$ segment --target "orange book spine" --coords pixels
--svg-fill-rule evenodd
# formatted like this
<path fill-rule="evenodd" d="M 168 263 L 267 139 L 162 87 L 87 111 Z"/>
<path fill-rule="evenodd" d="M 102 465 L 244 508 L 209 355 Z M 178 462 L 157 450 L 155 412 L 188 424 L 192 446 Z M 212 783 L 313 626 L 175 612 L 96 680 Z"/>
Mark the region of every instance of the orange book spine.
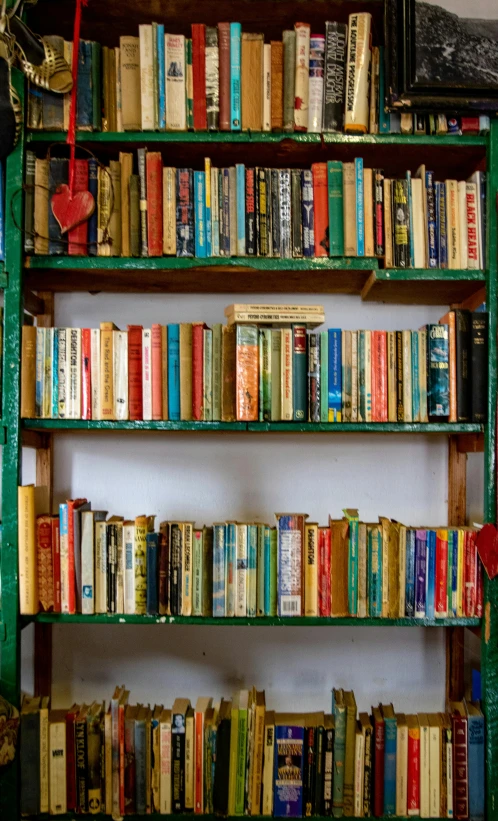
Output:
<path fill-rule="evenodd" d="M 204 347 L 203 340 L 204 328 L 207 327 L 204 323 L 193 323 L 192 330 L 192 417 L 194 421 L 202 421 L 203 417 L 203 365 Z"/>
<path fill-rule="evenodd" d="M 327 165 L 327 163 L 314 163 L 312 166 L 313 192 L 314 216 L 314 229 L 315 257 L 327 257 L 329 254 L 329 230 L 328 207 Z"/>
<path fill-rule="evenodd" d="M 387 357 L 386 353 L 387 337 L 386 331 L 372 331 L 371 338 L 372 362 L 371 382 L 372 390 L 372 421 L 377 422 L 388 422 L 388 412 L 387 371 Z"/>
<path fill-rule="evenodd" d="M 163 252 L 163 214 L 162 191 L 162 181 L 163 177 L 162 168 L 162 155 L 158 152 L 147 152 L 146 158 L 147 202 L 147 222 L 148 256 L 162 256 Z"/>
<path fill-rule="evenodd" d="M 152 420 L 162 420 L 162 329 L 160 324 L 153 324 L 152 327 L 152 411 Z"/>
<path fill-rule="evenodd" d="M 52 517 L 48 515 L 37 516 L 36 525 L 37 561 L 38 583 L 38 592 L 40 608 L 44 611 L 49 611 L 54 609 L 54 590 L 53 569 L 52 546 Z"/>
<path fill-rule="evenodd" d="M 256 325 L 237 325 L 236 350 L 236 413 L 238 421 L 258 421 L 258 394 L 259 388 L 258 357 L 258 330 Z"/>
<path fill-rule="evenodd" d="M 204 810 L 203 792 L 204 782 L 204 762 L 203 751 L 204 721 L 204 715 L 200 712 L 195 712 L 195 783 L 194 806 L 196 814 L 203 814 Z"/>

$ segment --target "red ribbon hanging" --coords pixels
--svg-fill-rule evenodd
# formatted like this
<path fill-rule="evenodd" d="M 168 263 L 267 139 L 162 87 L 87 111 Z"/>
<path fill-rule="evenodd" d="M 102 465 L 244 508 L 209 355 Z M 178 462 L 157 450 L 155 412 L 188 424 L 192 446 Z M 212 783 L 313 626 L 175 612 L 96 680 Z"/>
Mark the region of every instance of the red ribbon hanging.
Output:
<path fill-rule="evenodd" d="M 70 146 L 69 185 L 70 198 L 72 199 L 74 190 L 75 170 L 76 119 L 77 107 L 78 76 L 79 60 L 79 48 L 82 6 L 88 6 L 88 0 L 76 0 L 76 7 L 73 32 L 72 61 L 72 72 L 73 84 L 71 92 L 68 132 L 66 143 Z"/>

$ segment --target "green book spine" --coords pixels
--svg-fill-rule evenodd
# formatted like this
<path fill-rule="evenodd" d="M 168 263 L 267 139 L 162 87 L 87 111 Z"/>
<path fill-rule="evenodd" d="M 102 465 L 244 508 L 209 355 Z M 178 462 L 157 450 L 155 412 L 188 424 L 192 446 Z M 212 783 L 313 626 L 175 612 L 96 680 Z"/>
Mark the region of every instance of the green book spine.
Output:
<path fill-rule="evenodd" d="M 101 63 L 102 59 L 101 44 L 96 42 L 92 42 L 91 63 L 92 90 L 93 122 L 93 129 L 99 131 L 102 126 L 102 105 L 101 96 L 102 92 L 101 85 Z"/>
<path fill-rule="evenodd" d="M 192 593 L 192 616 L 203 616 L 203 588 L 202 584 L 203 574 L 203 532 L 200 530 L 194 530 L 193 534 L 192 557 L 193 588 Z"/>
<path fill-rule="evenodd" d="M 212 378 L 213 370 L 212 339 L 213 335 L 211 329 L 204 329 L 203 334 L 203 421 L 213 421 L 212 406 Z"/>
<path fill-rule="evenodd" d="M 130 216 L 130 252 L 132 257 L 138 257 L 140 252 L 140 214 L 139 191 L 139 179 L 138 175 L 131 175 L 129 179 Z"/>
<path fill-rule="evenodd" d="M 332 805 L 334 817 L 342 817 L 343 813 L 344 793 L 344 772 L 346 737 L 346 710 L 345 706 L 339 706 L 335 705 L 334 711 L 335 721 L 335 732 L 333 758 L 333 801 Z"/>
<path fill-rule="evenodd" d="M 329 236 L 329 256 L 344 256 L 344 225 L 343 202 L 343 173 L 342 162 L 338 161 L 330 161 L 327 163 L 328 171 L 328 188 L 329 222 L 330 229 Z"/>
<path fill-rule="evenodd" d="M 187 130 L 194 129 L 193 106 L 193 97 L 189 96 L 191 90 L 187 81 L 186 88 L 186 112 Z M 186 63 L 186 74 L 187 78 L 192 75 L 192 39 L 187 37 L 185 41 Z"/>
<path fill-rule="evenodd" d="M 302 325 L 293 325 L 293 415 L 294 421 L 305 421 L 307 418 L 307 341 L 306 326 Z"/>
<path fill-rule="evenodd" d="M 277 530 L 275 527 L 271 529 L 270 538 L 270 577 L 269 581 L 270 595 L 270 609 L 269 616 L 277 616 L 277 566 L 278 544 L 278 537 Z"/>
<path fill-rule="evenodd" d="M 259 331 L 259 346 L 260 368 L 260 398 L 259 407 L 260 421 L 271 421 L 272 382 L 271 356 L 272 350 L 272 331 L 268 328 L 261 328 Z"/>
<path fill-rule="evenodd" d="M 282 32 L 283 50 L 283 130 L 291 133 L 294 129 L 295 84 L 296 66 L 296 33 L 292 30 L 286 30 Z"/>
<path fill-rule="evenodd" d="M 320 385 L 321 389 L 320 400 L 320 421 L 324 423 L 328 422 L 328 332 L 323 330 L 320 334 Z"/>
<path fill-rule="evenodd" d="M 281 332 L 279 328 L 271 331 L 272 344 L 271 349 L 271 421 L 281 421 Z"/>
<path fill-rule="evenodd" d="M 368 595 L 369 613 L 371 617 L 380 617 L 382 614 L 382 536 L 381 529 L 377 526 L 367 528 L 368 536 Z"/>
<path fill-rule="evenodd" d="M 349 556 L 348 579 L 348 601 L 349 613 L 352 617 L 357 615 L 358 587 L 358 517 L 349 518 Z"/>
<path fill-rule="evenodd" d="M 212 326 L 212 356 L 213 360 L 212 375 L 212 421 L 221 421 L 221 367 L 222 357 L 221 350 L 222 328 L 221 323 L 217 323 Z"/>
<path fill-rule="evenodd" d="M 265 615 L 265 525 L 257 525 L 257 601 L 256 605 L 257 609 L 257 615 L 261 616 Z"/>
<path fill-rule="evenodd" d="M 231 712 L 230 731 L 230 745 L 229 774 L 228 814 L 229 815 L 234 815 L 236 811 L 237 777 L 238 773 L 238 757 L 239 729 L 239 720 L 240 712 L 237 705 L 233 704 Z"/>
<path fill-rule="evenodd" d="M 239 709 L 238 726 L 237 765 L 236 774 L 235 797 L 235 815 L 245 815 L 245 784 L 246 770 L 247 748 L 247 731 L 248 713 L 247 709 Z"/>

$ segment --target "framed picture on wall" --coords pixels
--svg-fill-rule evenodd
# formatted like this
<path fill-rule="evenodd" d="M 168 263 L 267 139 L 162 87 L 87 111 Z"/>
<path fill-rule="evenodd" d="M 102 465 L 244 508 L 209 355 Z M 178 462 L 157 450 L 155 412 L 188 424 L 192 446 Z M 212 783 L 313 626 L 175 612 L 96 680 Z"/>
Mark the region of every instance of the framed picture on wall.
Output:
<path fill-rule="evenodd" d="M 450 108 L 463 111 L 474 110 L 498 111 L 498 0 L 386 0 L 385 30 L 386 36 L 386 66 L 392 106 L 405 108 L 443 110 Z"/>

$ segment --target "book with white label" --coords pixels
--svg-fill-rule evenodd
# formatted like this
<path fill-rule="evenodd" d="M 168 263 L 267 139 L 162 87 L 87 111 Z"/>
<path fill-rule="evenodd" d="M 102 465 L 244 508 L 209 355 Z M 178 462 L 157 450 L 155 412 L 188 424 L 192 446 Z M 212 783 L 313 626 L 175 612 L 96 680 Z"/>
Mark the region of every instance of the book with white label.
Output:
<path fill-rule="evenodd" d="M 154 107 L 154 89 L 153 66 L 153 38 L 152 25 L 148 24 L 140 24 L 139 30 L 140 72 L 141 112 L 141 126 L 142 130 L 154 130 L 155 126 Z"/>
<path fill-rule="evenodd" d="M 166 78 L 166 129 L 173 131 L 186 131 L 186 102 L 185 65 L 185 36 L 176 34 L 165 34 L 165 56 Z"/>

